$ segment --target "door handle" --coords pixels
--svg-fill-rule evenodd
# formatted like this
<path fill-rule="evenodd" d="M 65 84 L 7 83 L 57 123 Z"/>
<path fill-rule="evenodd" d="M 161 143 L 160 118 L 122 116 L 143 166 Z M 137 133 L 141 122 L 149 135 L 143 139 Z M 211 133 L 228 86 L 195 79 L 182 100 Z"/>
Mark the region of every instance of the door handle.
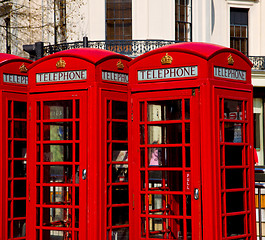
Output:
<path fill-rule="evenodd" d="M 85 180 L 86 180 L 87 174 L 87 173 L 86 169 L 83 169 L 82 172 L 82 179 Z"/>
<path fill-rule="evenodd" d="M 199 199 L 199 190 L 200 189 L 196 188 L 194 190 L 194 199 L 197 200 Z"/>

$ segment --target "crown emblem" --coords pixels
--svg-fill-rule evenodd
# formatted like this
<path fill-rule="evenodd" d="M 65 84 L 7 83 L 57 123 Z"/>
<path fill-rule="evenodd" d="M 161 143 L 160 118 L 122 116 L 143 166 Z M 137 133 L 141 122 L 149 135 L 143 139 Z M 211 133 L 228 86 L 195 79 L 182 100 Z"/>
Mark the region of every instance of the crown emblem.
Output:
<path fill-rule="evenodd" d="M 234 64 L 234 60 L 231 54 L 230 55 L 228 58 L 228 65 L 233 65 Z"/>
<path fill-rule="evenodd" d="M 121 61 L 120 59 L 117 63 L 117 65 L 116 65 L 119 70 L 123 70 L 124 69 L 124 65 Z"/>
<path fill-rule="evenodd" d="M 66 63 L 61 57 L 60 60 L 56 63 L 56 67 L 59 68 L 65 68 L 66 64 Z"/>
<path fill-rule="evenodd" d="M 27 73 L 28 70 L 24 63 L 19 67 L 20 72 L 23 73 Z"/>
<path fill-rule="evenodd" d="M 167 52 L 166 55 L 163 57 L 162 57 L 161 61 L 162 65 L 170 65 L 172 63 L 173 59 L 170 55 L 169 56 Z"/>

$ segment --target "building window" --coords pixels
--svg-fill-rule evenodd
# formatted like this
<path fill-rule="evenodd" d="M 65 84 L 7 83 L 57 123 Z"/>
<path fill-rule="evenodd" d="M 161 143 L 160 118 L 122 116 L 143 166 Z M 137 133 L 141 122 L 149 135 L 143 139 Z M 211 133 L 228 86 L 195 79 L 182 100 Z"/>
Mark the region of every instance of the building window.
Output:
<path fill-rule="evenodd" d="M 191 25 L 191 19 L 192 5 L 192 1 L 190 0 L 175 0 L 175 40 L 178 41 L 183 41 L 187 42 L 192 40 L 191 35 L 192 30 Z"/>
<path fill-rule="evenodd" d="M 131 40 L 132 38 L 132 0 L 106 0 L 106 40 Z"/>
<path fill-rule="evenodd" d="M 238 50 L 243 53 L 243 54 L 248 55 L 248 9 L 232 8 L 230 10 L 230 47 Z"/>
<path fill-rule="evenodd" d="M 5 21 L 6 37 L 6 53 L 12 54 L 11 53 L 11 24 L 10 19 L 8 16 L 6 19 L 5 17 Z"/>

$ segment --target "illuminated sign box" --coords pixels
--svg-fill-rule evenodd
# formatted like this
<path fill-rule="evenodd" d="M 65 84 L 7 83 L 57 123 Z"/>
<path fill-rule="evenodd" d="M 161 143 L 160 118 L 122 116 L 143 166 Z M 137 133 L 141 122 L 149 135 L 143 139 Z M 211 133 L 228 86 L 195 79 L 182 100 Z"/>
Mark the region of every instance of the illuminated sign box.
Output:
<path fill-rule="evenodd" d="M 102 71 L 102 80 L 111 81 L 117 82 L 128 83 L 128 74 L 115 72 L 107 71 Z"/>
<path fill-rule="evenodd" d="M 227 68 L 214 66 L 214 77 L 217 77 L 221 78 L 237 80 L 246 81 L 246 71 L 234 69 Z"/>
<path fill-rule="evenodd" d="M 36 76 L 36 83 L 40 83 L 55 82 L 73 81 L 80 80 L 86 80 L 87 78 L 87 71 L 85 70 L 77 70 L 75 71 L 69 71 L 59 72 L 41 73 L 37 73 Z"/>
<path fill-rule="evenodd" d="M 29 77 L 20 75 L 8 74 L 3 74 L 3 82 L 6 83 L 12 83 L 26 85 L 28 84 L 28 78 Z"/>
<path fill-rule="evenodd" d="M 183 67 L 170 68 L 160 69 L 140 70 L 138 72 L 138 79 L 139 81 L 152 80 L 169 79 L 193 77 L 197 77 L 198 75 L 198 67 L 196 66 L 187 66 Z"/>

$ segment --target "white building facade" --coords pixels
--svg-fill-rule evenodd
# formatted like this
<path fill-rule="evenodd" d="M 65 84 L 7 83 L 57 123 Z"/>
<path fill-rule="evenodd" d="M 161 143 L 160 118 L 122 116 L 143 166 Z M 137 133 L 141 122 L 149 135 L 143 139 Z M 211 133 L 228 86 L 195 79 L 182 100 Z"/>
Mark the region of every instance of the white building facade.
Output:
<path fill-rule="evenodd" d="M 247 55 L 254 64 L 252 76 L 254 88 L 255 138 L 255 145 L 259 158 L 259 164 L 264 166 L 264 100 L 265 96 L 263 89 L 265 82 L 265 2 L 261 0 L 89 0 L 85 1 L 65 0 L 37 0 L 33 1 L 27 0 L 2 0 L 0 4 L 0 38 L 1 42 L 0 51 L 28 57 L 27 53 L 23 50 L 22 45 L 33 44 L 41 41 L 46 48 L 43 54 L 48 54 L 68 47 L 64 45 L 61 49 L 60 44 L 80 42 L 70 46 L 72 47 L 97 47 L 120 52 L 134 57 L 144 52 L 166 44 L 182 41 L 205 42 L 218 44 L 228 47 L 235 48 Z M 82 42 L 84 36 L 86 43 Z M 60 45 L 55 49 L 53 47 Z"/>

